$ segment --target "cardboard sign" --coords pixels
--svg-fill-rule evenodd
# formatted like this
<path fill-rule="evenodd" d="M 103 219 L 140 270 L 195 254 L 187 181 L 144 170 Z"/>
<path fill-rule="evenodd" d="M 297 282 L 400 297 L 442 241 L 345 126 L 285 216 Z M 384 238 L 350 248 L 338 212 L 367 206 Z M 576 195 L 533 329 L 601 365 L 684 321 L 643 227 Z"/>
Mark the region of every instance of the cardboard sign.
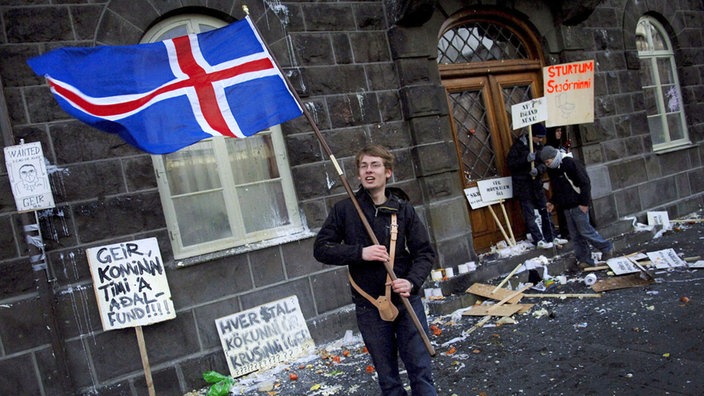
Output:
<path fill-rule="evenodd" d="M 646 253 L 655 267 L 658 269 L 664 269 L 678 267 L 687 267 L 687 263 L 678 256 L 674 249 L 671 248 L 658 251 Z"/>
<path fill-rule="evenodd" d="M 547 120 L 548 115 L 547 104 L 547 100 L 543 97 L 516 104 L 511 107 L 512 124 L 514 130 L 543 121 Z"/>
<path fill-rule="evenodd" d="M 175 318 L 175 312 L 156 237 L 92 248 L 86 250 L 101 319 L 104 330 L 109 330 L 147 325 Z"/>
<path fill-rule="evenodd" d="M 41 142 L 34 142 L 19 145 L 4 147 L 5 160 L 10 183 L 18 212 L 23 212 L 54 208 L 55 204 L 46 168 Z"/>
<path fill-rule="evenodd" d="M 547 100 L 548 116 L 546 123 L 546 127 L 577 124 L 590 123 L 594 122 L 594 60 L 584 61 L 543 67 L 544 95 Z"/>
<path fill-rule="evenodd" d="M 617 257 L 606 260 L 606 262 L 615 275 L 619 275 L 640 272 L 640 269 L 630 260 L 626 257 Z"/>
<path fill-rule="evenodd" d="M 505 177 L 499 178 L 481 180 L 476 183 L 483 201 L 488 202 L 494 202 L 509 199 L 513 197 L 512 190 L 512 182 L 511 177 Z"/>
<path fill-rule="evenodd" d="M 266 369 L 284 361 L 299 357 L 313 349 L 314 344 L 299 306 L 297 297 L 295 295 L 224 317 L 216 319 L 215 323 L 228 364 L 231 376 L 235 378 L 260 369 Z"/>
<path fill-rule="evenodd" d="M 661 225 L 664 230 L 671 229 L 671 225 L 669 220 L 669 216 L 667 211 L 651 211 L 647 213 L 647 217 L 648 225 Z"/>
<path fill-rule="evenodd" d="M 471 187 L 464 189 L 465 195 L 472 209 L 477 209 L 488 206 L 494 204 L 499 203 L 499 201 L 491 202 L 486 202 L 483 200 L 478 188 L 479 187 Z"/>

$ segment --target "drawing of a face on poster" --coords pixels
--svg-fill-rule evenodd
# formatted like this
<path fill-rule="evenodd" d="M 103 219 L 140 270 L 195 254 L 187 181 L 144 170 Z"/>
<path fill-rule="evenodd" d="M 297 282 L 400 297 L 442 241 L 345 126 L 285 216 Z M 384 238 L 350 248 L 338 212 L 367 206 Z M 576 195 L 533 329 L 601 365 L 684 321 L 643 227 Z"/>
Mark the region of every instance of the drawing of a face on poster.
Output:
<path fill-rule="evenodd" d="M 43 190 L 44 186 L 38 176 L 38 172 L 34 164 L 24 164 L 18 170 L 16 189 L 22 195 L 29 195 Z"/>

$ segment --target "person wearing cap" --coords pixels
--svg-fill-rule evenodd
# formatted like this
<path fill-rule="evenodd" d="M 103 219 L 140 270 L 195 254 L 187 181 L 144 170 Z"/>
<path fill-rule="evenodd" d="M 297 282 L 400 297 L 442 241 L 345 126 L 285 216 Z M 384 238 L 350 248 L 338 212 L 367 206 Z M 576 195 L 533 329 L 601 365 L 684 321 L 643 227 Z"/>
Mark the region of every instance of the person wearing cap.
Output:
<path fill-rule="evenodd" d="M 542 148 L 540 155 L 542 162 L 546 165 L 552 188 L 552 200 L 556 202 L 557 206 L 563 210 L 573 244 L 578 266 L 582 269 L 595 264 L 591 254 L 590 245 L 602 253 L 601 260 L 606 260 L 612 257 L 614 250 L 613 243 L 600 235 L 590 223 L 589 212 L 589 204 L 591 197 L 591 185 L 589 176 L 584 165 L 571 155 L 548 145 Z"/>
<path fill-rule="evenodd" d="M 515 140 L 507 156 L 507 162 L 511 174 L 514 198 L 519 200 L 526 226 L 532 238 L 533 244 L 542 249 L 550 249 L 554 247 L 554 242 L 564 243 L 568 242 L 564 240 L 555 241 L 552 224 L 546 207 L 547 201 L 543 187 L 541 176 L 545 173 L 546 167 L 535 154 L 542 148 L 542 142 L 546 135 L 546 129 L 541 123 L 532 125 L 533 151 L 529 144 L 528 135 L 524 133 Z M 538 211 L 541 221 L 540 228 L 536 221 L 535 209 Z"/>

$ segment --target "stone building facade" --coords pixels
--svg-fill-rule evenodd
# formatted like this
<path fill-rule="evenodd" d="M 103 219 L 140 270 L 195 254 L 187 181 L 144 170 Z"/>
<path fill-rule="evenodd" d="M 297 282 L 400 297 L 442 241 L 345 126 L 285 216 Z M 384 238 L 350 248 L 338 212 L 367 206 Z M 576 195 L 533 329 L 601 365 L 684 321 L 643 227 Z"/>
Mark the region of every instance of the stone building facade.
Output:
<path fill-rule="evenodd" d="M 487 133 L 484 148 L 494 152 L 486 176 L 506 176 L 500 162 L 506 146 L 495 142 L 512 134 L 504 127 L 506 100 L 478 101 L 494 121 L 469 125 L 461 116 L 463 94 L 487 99 L 484 82 L 497 82 L 498 92 L 508 93 L 501 81 L 526 81 L 512 85 L 530 97 L 541 96 L 540 67 L 589 59 L 595 60 L 595 122 L 569 126 L 574 154 L 584 161 L 593 180 L 593 216 L 603 228 L 631 215 L 643 221 L 647 211 L 664 210 L 673 218 L 699 209 L 704 201 L 703 142 L 704 86 L 704 3 L 695 0 L 509 1 L 386 0 L 309 2 L 246 1 L 253 19 L 354 187 L 354 152 L 369 142 L 389 146 L 399 159 L 392 184 L 405 189 L 428 226 L 438 254 L 437 267 L 454 266 L 477 258 L 479 233 L 486 236 L 484 244 L 498 241 L 469 207 L 463 189 L 473 182 L 474 166 L 463 161 L 481 157 L 461 148 L 464 136 Z M 295 294 L 313 337 L 318 343 L 336 339 L 355 325 L 345 268 L 324 266 L 312 259 L 312 239 L 332 204 L 346 195 L 319 139 L 304 116 L 281 125 L 303 231 L 268 243 L 253 243 L 195 256 L 175 258 L 152 157 L 123 143 L 118 137 L 94 130 L 68 117 L 55 103 L 44 80 L 31 72 L 25 61 L 56 47 L 137 44 L 158 22 L 186 14 L 205 15 L 227 23 L 244 17 L 241 1 L 197 0 L 13 1 L 0 3 L 0 122 L 4 146 L 41 141 L 49 170 L 56 208 L 33 213 L 18 213 L 4 166 L 0 175 L 0 394 L 66 395 L 73 394 L 146 394 L 144 374 L 133 330 L 102 331 L 86 255 L 87 248 L 151 237 L 158 238 L 177 317 L 143 328 L 157 394 L 179 394 L 204 385 L 200 375 L 206 370 L 228 371 L 213 319 Z M 514 51 L 527 44 L 526 56 L 455 60 L 446 65 L 438 64 L 439 42 L 446 32 L 456 32 L 466 45 L 472 33 L 497 43 L 504 37 Z M 643 20 L 659 29 L 655 56 L 675 61 L 660 74 L 659 84 L 671 94 L 664 116 L 671 134 L 662 142 L 644 48 L 639 48 L 638 27 Z M 32 227 L 38 223 L 42 244 L 31 243 Z M 681 126 L 667 114 L 681 115 Z"/>

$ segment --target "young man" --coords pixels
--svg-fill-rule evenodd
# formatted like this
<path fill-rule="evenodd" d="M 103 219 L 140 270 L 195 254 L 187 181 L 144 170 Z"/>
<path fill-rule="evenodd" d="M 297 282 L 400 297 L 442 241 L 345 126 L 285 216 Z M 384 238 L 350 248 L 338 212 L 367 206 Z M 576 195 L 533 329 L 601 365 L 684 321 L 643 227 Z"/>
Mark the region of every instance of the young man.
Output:
<path fill-rule="evenodd" d="M 393 156 L 384 146 L 372 145 L 364 148 L 356 156 L 357 175 L 361 183 L 361 187 L 356 194 L 356 198 L 380 245 L 374 245 L 359 216 L 351 199 L 345 199 L 335 204 L 317 236 L 314 246 L 314 257 L 324 264 L 347 265 L 351 279 L 363 292 L 374 299 L 385 294 L 387 285 L 391 287 L 393 304 L 398 310 L 398 315 L 392 320 L 382 318 L 378 308 L 352 286 L 352 295 L 356 310 L 357 323 L 378 375 L 378 381 L 383 395 L 407 395 L 399 371 L 398 359 L 399 354 L 407 371 L 413 395 L 437 395 L 432 377 L 431 358 L 420 335 L 399 296 L 407 297 L 427 335 L 427 321 L 419 294 L 422 285 L 432 269 L 435 256 L 426 228 L 401 190 L 386 187 L 393 170 Z M 396 214 L 397 234 L 392 265 L 397 278 L 392 282 L 387 282 L 387 273 L 383 262 L 390 260 L 390 248 L 392 229 L 392 214 Z"/>
<path fill-rule="evenodd" d="M 556 202 L 557 206 L 563 210 L 571 238 L 573 243 L 578 265 L 582 269 L 596 264 L 591 255 L 590 244 L 602 252 L 602 260 L 606 260 L 613 256 L 613 244 L 601 236 L 590 223 L 589 216 L 589 205 L 591 190 L 590 179 L 583 164 L 571 156 L 551 146 L 545 146 L 541 152 L 541 158 L 548 168 L 548 173 L 552 187 L 552 200 Z"/>
<path fill-rule="evenodd" d="M 534 245 L 542 249 L 553 249 L 553 242 L 566 243 L 566 240 L 555 240 L 553 233 L 553 226 L 547 210 L 547 202 L 541 177 L 545 172 L 545 166 L 535 155 L 542 147 L 542 141 L 546 134 L 546 128 L 541 124 L 535 124 L 533 130 L 533 151 L 530 150 L 527 134 L 523 134 L 515 140 L 507 156 L 507 163 L 511 173 L 514 198 L 519 200 L 522 210 L 525 223 Z M 537 226 L 535 210 L 538 211 L 541 221 L 541 227 Z"/>

